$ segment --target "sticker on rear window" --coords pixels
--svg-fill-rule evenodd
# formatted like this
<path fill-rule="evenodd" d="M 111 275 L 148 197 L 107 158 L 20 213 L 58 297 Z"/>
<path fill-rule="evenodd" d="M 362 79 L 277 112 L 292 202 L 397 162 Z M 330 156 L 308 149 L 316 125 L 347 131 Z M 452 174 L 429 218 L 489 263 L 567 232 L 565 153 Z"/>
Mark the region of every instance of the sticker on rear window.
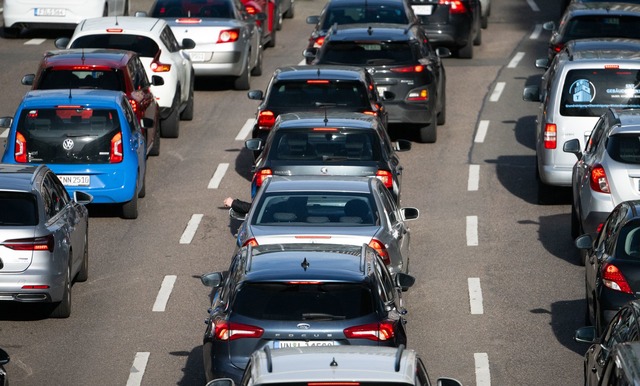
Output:
<path fill-rule="evenodd" d="M 569 92 L 571 93 L 573 102 L 576 103 L 586 103 L 590 102 L 594 99 L 596 92 L 595 88 L 589 80 L 585 79 L 579 79 L 574 82 L 570 87 Z"/>

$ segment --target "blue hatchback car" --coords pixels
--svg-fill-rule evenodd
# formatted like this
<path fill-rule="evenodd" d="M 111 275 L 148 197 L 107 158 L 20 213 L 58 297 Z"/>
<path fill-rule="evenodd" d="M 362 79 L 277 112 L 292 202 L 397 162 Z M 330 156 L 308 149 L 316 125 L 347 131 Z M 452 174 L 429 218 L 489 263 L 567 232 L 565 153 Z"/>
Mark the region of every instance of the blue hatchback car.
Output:
<path fill-rule="evenodd" d="M 138 217 L 138 198 L 145 196 L 146 146 L 141 126 L 124 93 L 119 91 L 71 89 L 37 90 L 28 92 L 22 100 L 13 118 L 3 118 L 0 126 L 11 127 L 2 159 L 3 163 L 47 164 L 59 178 L 70 194 L 79 189 L 92 195 L 95 204 L 122 204 L 122 217 L 132 219 Z"/>

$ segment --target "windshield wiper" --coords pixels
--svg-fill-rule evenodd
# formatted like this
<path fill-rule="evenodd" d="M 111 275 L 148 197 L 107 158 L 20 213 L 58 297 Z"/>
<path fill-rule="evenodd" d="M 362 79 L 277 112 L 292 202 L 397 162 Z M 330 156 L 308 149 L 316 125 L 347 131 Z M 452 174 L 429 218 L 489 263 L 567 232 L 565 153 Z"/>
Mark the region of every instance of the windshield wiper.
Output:
<path fill-rule="evenodd" d="M 346 319 L 346 316 L 342 315 L 335 315 L 324 313 L 303 313 L 302 315 L 302 319 L 305 320 L 342 320 Z"/>

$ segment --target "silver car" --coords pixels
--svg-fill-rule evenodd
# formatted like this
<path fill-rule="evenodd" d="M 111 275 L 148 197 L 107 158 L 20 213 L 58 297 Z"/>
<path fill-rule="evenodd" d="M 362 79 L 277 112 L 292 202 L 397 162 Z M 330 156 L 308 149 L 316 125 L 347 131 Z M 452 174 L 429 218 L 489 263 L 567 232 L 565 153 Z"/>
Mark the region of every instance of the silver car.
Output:
<path fill-rule="evenodd" d="M 408 273 L 410 231 L 405 221 L 417 219 L 419 215 L 418 209 L 409 207 L 398 208 L 391 194 L 379 178 L 372 177 L 324 176 L 275 176 L 267 178 L 254 199 L 251 209 L 240 227 L 237 237 L 238 247 L 250 244 L 255 245 L 293 243 L 314 243 L 358 245 L 367 244 L 377 250 L 393 274 L 400 272 Z"/>
<path fill-rule="evenodd" d="M 573 195 L 571 228 L 573 238 L 585 233 L 597 233 L 607 217 L 616 205 L 624 201 L 640 199 L 640 109 L 626 110 L 609 109 L 596 123 L 587 142 L 586 148 L 582 152 L 578 138 L 570 140 L 563 145 L 564 152 L 576 154 L 578 162 L 574 165 L 572 179 Z"/>
<path fill-rule="evenodd" d="M 0 301 L 34 302 L 53 303 L 50 316 L 58 318 L 70 317 L 71 310 L 71 287 L 74 280 L 80 282 L 88 280 L 88 212 L 85 205 L 91 202 L 93 196 L 79 191 L 74 192 L 74 197 L 70 198 L 65 188 L 54 173 L 46 165 L 34 166 L 0 164 Z"/>

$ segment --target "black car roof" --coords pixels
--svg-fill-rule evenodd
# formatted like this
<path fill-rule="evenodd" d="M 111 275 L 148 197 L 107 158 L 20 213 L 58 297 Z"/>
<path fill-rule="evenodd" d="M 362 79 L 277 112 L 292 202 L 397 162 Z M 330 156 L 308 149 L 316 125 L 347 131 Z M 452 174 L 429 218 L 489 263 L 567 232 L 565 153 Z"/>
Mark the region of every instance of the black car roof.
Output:
<path fill-rule="evenodd" d="M 575 16 L 586 15 L 592 15 L 606 13 L 613 15 L 640 14 L 640 5 L 630 3 L 594 2 L 590 2 L 586 3 L 572 3 L 567 7 L 566 12 L 568 12 Z"/>
<path fill-rule="evenodd" d="M 416 26 L 409 26 L 397 24 L 373 23 L 375 24 L 352 24 L 338 25 L 337 28 L 331 28 L 328 39 L 332 41 L 352 41 L 356 40 L 367 41 L 375 40 L 390 41 L 407 41 L 417 38 L 413 30 Z"/>
<path fill-rule="evenodd" d="M 296 80 L 319 79 L 354 80 L 361 81 L 365 79 L 365 71 L 363 68 L 354 66 L 302 65 L 298 66 L 290 66 L 280 67 L 275 70 L 273 77 L 277 80 Z"/>

